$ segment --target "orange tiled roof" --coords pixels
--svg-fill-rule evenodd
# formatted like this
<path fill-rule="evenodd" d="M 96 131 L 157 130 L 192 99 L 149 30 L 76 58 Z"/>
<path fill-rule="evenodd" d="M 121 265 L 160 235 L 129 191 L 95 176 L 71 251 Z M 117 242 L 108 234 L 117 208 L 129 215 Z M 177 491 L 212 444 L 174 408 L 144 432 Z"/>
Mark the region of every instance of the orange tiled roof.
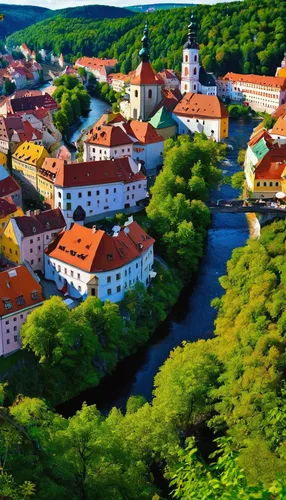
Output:
<path fill-rule="evenodd" d="M 280 136 L 286 137 L 286 117 L 283 117 L 281 116 L 274 125 L 272 129 L 272 134 L 274 134 Z"/>
<path fill-rule="evenodd" d="M 130 157 L 124 157 L 111 160 L 94 161 L 74 164 L 64 164 L 62 161 L 59 165 L 55 180 L 55 185 L 65 187 L 87 186 L 105 184 L 117 182 L 121 182 L 128 183 L 147 179 L 142 172 L 134 173 L 130 166 Z"/>
<path fill-rule="evenodd" d="M 44 300 L 42 293 L 42 288 L 38 282 L 24 265 L 22 265 L 0 272 L 0 316 L 4 316 L 8 314 L 15 313 L 27 307 L 39 304 Z M 8 300 L 12 304 L 9 309 L 5 309 L 5 301 L 7 305 Z M 21 299 L 19 300 L 17 304 L 17 298 Z"/>
<path fill-rule="evenodd" d="M 150 62 L 146 61 L 148 62 L 141 62 L 135 71 L 135 73 L 131 80 L 131 85 L 163 85 L 164 81 L 161 77 L 161 76 L 156 73 L 152 66 Z"/>
<path fill-rule="evenodd" d="M 135 120 L 132 120 L 127 123 L 123 125 L 124 128 L 129 135 L 137 139 L 137 142 L 143 144 L 150 144 L 158 142 L 164 141 L 163 137 L 157 133 L 156 129 L 148 122 L 143 122 Z"/>
<path fill-rule="evenodd" d="M 128 135 L 119 127 L 115 127 L 108 125 L 102 125 L 98 127 L 93 127 L 90 131 L 87 137 L 85 142 L 92 144 L 96 144 L 105 147 L 114 147 L 131 144 L 132 142 Z"/>
<path fill-rule="evenodd" d="M 194 117 L 219 118 L 227 118 L 228 114 L 227 110 L 223 104 L 219 100 L 217 96 L 197 94 L 191 93 L 186 93 L 181 101 L 177 105 L 174 110 L 174 113 L 181 116 Z"/>
<path fill-rule="evenodd" d="M 90 273 L 95 272 L 103 272 L 119 268 L 137 258 L 155 242 L 135 221 L 128 225 L 129 233 L 125 233 L 122 227 L 117 237 L 111 236 L 101 230 L 94 231 L 90 229 L 75 223 L 70 230 L 61 233 L 57 238 L 45 251 L 50 257 L 78 268 Z"/>
<path fill-rule="evenodd" d="M 91 69 L 98 69 L 99 66 L 108 66 L 112 67 L 116 65 L 117 61 L 117 59 L 104 59 L 96 58 L 82 57 L 77 60 L 75 64 L 90 68 Z"/>
<path fill-rule="evenodd" d="M 276 147 L 269 151 L 258 163 L 255 170 L 255 179 L 259 180 L 260 179 L 267 179 L 280 180 L 283 172 L 286 166 L 286 144 L 279 147 Z"/>
<path fill-rule="evenodd" d="M 274 118 L 277 119 L 281 116 L 285 116 L 286 114 L 286 103 L 285 103 L 281 105 L 270 115 Z"/>
<path fill-rule="evenodd" d="M 109 78 L 113 80 L 119 80 L 125 82 L 123 83 L 128 83 L 130 81 L 131 77 L 131 75 L 126 75 L 122 73 L 111 73 L 110 75 L 109 73 Z"/>
<path fill-rule="evenodd" d="M 221 78 L 224 80 L 237 81 L 245 83 L 249 83 L 264 86 L 269 86 L 279 88 L 282 90 L 286 90 L 286 78 L 282 78 L 269 76 L 260 75 L 246 74 L 238 74 L 230 72 Z"/>
<path fill-rule="evenodd" d="M 265 139 L 266 144 L 268 144 L 270 146 L 273 141 L 272 137 L 271 136 L 268 131 L 264 128 L 263 129 L 255 131 L 253 133 L 249 142 L 248 143 L 249 146 L 252 147 L 256 144 L 263 138 Z"/>

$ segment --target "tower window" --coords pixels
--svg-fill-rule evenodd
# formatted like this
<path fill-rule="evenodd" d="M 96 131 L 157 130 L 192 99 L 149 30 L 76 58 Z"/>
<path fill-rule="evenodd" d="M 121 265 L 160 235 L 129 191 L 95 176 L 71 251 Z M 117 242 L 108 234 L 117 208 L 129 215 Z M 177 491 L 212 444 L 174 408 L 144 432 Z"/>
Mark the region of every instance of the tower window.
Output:
<path fill-rule="evenodd" d="M 186 86 L 184 86 L 186 91 L 187 91 L 187 84 L 184 85 Z"/>
<path fill-rule="evenodd" d="M 188 69 L 187 66 L 184 70 L 184 73 L 186 77 L 188 74 Z"/>
<path fill-rule="evenodd" d="M 195 76 L 197 73 L 197 69 L 195 67 L 193 73 Z"/>
<path fill-rule="evenodd" d="M 152 98 L 152 91 L 150 88 L 148 91 L 148 98 Z"/>
<path fill-rule="evenodd" d="M 195 55 L 194 58 L 194 62 L 197 62 L 197 55 Z"/>
<path fill-rule="evenodd" d="M 188 62 L 188 55 L 185 55 L 185 62 Z"/>
<path fill-rule="evenodd" d="M 138 98 L 138 90 L 135 90 L 134 94 L 136 98 L 137 96 Z"/>

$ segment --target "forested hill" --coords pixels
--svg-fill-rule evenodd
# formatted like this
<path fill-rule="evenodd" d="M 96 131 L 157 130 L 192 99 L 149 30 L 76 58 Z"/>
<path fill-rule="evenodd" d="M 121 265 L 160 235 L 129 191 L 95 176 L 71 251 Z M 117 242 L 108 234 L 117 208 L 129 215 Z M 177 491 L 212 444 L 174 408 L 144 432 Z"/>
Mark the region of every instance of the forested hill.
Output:
<path fill-rule="evenodd" d="M 181 8 L 169 10 L 161 10 L 148 14 L 151 43 L 151 58 L 156 71 L 165 66 L 180 70 L 182 54 L 182 46 L 187 36 L 187 27 L 193 10 L 199 24 L 198 40 L 201 47 L 201 61 L 205 68 L 218 74 L 223 74 L 229 71 L 274 75 L 276 67 L 281 60 L 286 47 L 285 25 L 286 11 L 286 4 L 278 0 L 244 0 L 225 4 L 221 3 L 214 5 L 200 5 L 192 8 Z M 138 50 L 140 46 L 146 14 L 142 13 L 126 19 L 109 19 L 101 21 L 54 18 L 46 20 L 14 34 L 7 39 L 8 46 L 15 46 L 24 42 L 35 49 L 44 47 L 57 53 L 61 52 L 72 61 L 80 55 L 118 58 L 119 62 L 118 70 L 127 72 L 135 68 L 138 62 Z"/>
<path fill-rule="evenodd" d="M 100 5 L 90 5 L 79 7 L 74 7 L 56 10 L 57 11 L 39 7 L 29 6 L 0 4 L 0 13 L 5 15 L 5 22 L 0 24 L 0 39 L 3 39 L 7 36 L 19 30 L 25 29 L 25 28 L 48 18 L 54 17 L 71 18 L 97 19 L 112 18 L 112 19 L 128 17 L 134 15 L 131 11 L 123 8 Z"/>

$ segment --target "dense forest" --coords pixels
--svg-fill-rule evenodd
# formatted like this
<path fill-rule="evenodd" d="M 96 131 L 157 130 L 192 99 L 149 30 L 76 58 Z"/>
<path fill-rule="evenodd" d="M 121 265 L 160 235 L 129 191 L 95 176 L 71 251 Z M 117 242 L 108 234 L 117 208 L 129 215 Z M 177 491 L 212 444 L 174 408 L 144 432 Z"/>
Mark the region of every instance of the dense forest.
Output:
<path fill-rule="evenodd" d="M 170 494 L 175 498 L 201 500 L 285 500 L 286 493 L 285 470 L 286 463 L 285 444 L 285 390 L 286 275 L 285 258 L 286 222 L 281 219 L 262 229 L 260 240 L 249 240 L 245 247 L 235 249 L 227 267 L 227 275 L 220 279 L 226 294 L 213 302 L 218 311 L 214 339 L 189 342 L 175 349 L 156 375 L 152 402 L 148 403 L 140 396 L 130 397 L 125 413 L 114 407 L 106 418 L 99 414 L 95 406 L 84 407 L 68 420 L 54 412 L 44 400 L 23 396 L 17 397 L 12 405 L 7 405 L 6 393 L 10 386 L 0 388 L 0 467 L 0 489 L 2 498 L 22 499 L 34 496 L 39 499 L 132 500 L 165 498 Z M 82 306 L 86 309 L 84 318 L 101 326 L 103 311 L 96 299 L 91 298 Z M 62 306 L 58 317 L 59 333 L 56 340 L 66 346 L 75 327 L 73 323 L 65 327 L 70 331 L 65 344 L 61 328 L 62 313 L 67 315 Z M 42 362 L 57 363 L 62 353 L 62 347 L 54 345 L 53 355 Z M 28 330 L 38 328 L 28 320 L 24 335 L 24 342 L 33 337 Z M 52 328 L 51 314 L 55 315 L 51 309 L 45 312 L 47 331 Z M 88 328 L 81 317 L 82 310 L 72 312 L 83 328 Z M 67 362 L 73 361 L 70 355 Z"/>
<path fill-rule="evenodd" d="M 52 10 L 45 8 L 28 5 L 16 5 L 0 4 L 0 13 L 5 16 L 5 23 L 0 24 L 0 39 L 4 40 L 9 35 L 17 31 L 51 17 L 74 18 L 97 19 L 114 18 L 121 18 L 131 16 L 132 12 L 127 9 L 109 6 L 97 5 L 93 5 L 78 7 L 74 7 L 56 10 Z"/>
<path fill-rule="evenodd" d="M 151 44 L 150 50 L 152 62 L 156 71 L 168 66 L 180 71 L 182 56 L 182 47 L 187 37 L 187 28 L 193 11 L 199 26 L 197 39 L 200 44 L 201 62 L 205 68 L 218 74 L 224 74 L 228 71 L 274 75 L 276 67 L 280 62 L 286 49 L 285 21 L 286 15 L 286 5 L 280 0 L 274 0 L 270 3 L 266 0 L 245 0 L 241 2 L 221 3 L 213 5 L 201 5 L 191 8 L 182 8 L 167 10 L 161 10 L 148 14 L 150 38 Z M 125 73 L 135 68 L 138 63 L 138 56 L 146 15 L 139 13 L 130 18 L 96 21 L 89 19 L 65 19 L 57 17 L 46 20 L 14 34 L 7 39 L 8 46 L 15 46 L 24 42 L 36 50 L 44 47 L 59 54 L 62 52 L 72 62 L 81 55 L 118 58 L 119 63 L 117 69 Z"/>

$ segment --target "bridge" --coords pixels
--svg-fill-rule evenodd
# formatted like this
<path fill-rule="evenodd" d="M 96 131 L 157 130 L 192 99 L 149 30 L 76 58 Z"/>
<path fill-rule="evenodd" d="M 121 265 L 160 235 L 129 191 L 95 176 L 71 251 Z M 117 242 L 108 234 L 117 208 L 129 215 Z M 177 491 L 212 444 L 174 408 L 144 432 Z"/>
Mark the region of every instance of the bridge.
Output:
<path fill-rule="evenodd" d="M 248 205 L 244 205 L 244 202 L 240 200 L 231 200 L 233 201 L 220 202 L 217 204 L 209 203 L 208 207 L 211 214 L 222 213 L 258 213 L 264 215 L 272 215 L 270 216 L 275 217 L 286 218 L 286 207 L 285 209 L 278 206 L 268 206 L 263 203 L 256 202 Z"/>

